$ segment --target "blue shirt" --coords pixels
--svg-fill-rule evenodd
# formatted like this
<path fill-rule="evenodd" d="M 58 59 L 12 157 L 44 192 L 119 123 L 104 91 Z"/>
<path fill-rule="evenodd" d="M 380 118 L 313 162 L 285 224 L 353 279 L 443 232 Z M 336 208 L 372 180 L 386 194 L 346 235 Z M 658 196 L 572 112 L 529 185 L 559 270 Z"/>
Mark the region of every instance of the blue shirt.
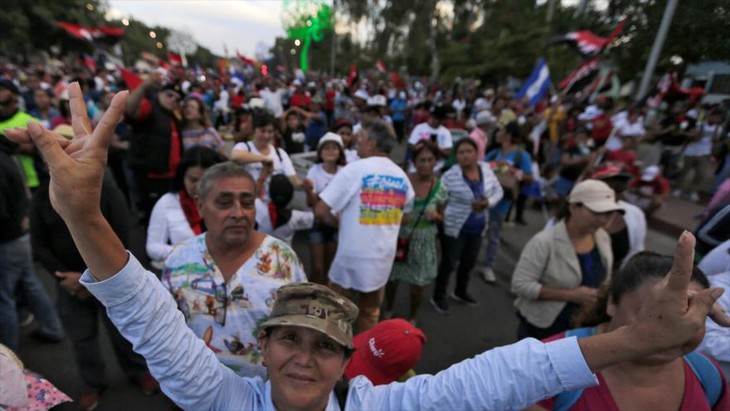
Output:
<path fill-rule="evenodd" d="M 403 121 L 405 118 L 404 111 L 407 106 L 407 102 L 403 99 L 396 98 L 391 101 L 389 107 L 392 112 L 391 117 L 393 121 Z"/>
<path fill-rule="evenodd" d="M 160 382 L 163 392 L 185 410 L 275 410 L 271 397 L 271 385 L 260 378 L 241 377 L 220 364 L 214 353 L 187 326 L 172 297 L 153 274 L 149 272 L 130 254 L 126 267 L 105 281 L 96 282 L 86 270 L 80 281 L 107 309 L 108 316 L 125 338 L 133 344 L 134 350 L 146 358 L 150 372 Z M 345 408 L 351 410 L 398 410 L 491 409 L 496 410 L 521 409 L 566 390 L 574 390 L 596 385 L 598 381 L 587 365 L 575 337 L 544 344 L 534 339 L 526 339 L 511 345 L 494 349 L 466 360 L 434 375 L 419 375 L 404 382 L 375 386 L 364 376 L 356 377 L 350 383 Z M 326 411 L 335 411 L 340 409 L 334 394 L 330 394 Z"/>
<path fill-rule="evenodd" d="M 494 149 L 485 154 L 485 162 L 496 161 L 505 161 L 513 167 L 517 163 L 516 158 L 517 152 L 521 153 L 521 158 L 519 162 L 519 169 L 525 174 L 532 174 L 532 161 L 530 155 L 524 150 L 520 149 L 516 149 L 506 154 L 503 153 L 501 149 Z M 503 197 L 495 207 L 495 211 L 506 216 L 512 203 L 511 200 Z"/>
<path fill-rule="evenodd" d="M 461 229 L 461 233 L 466 234 L 480 234 L 484 231 L 487 222 L 486 213 L 480 212 L 472 211 Z M 464 175 L 464 180 L 474 195 L 475 201 L 483 199 L 484 195 L 484 188 L 482 182 L 483 177 L 481 173 L 480 169 L 480 177 L 479 181 L 473 182 Z"/>

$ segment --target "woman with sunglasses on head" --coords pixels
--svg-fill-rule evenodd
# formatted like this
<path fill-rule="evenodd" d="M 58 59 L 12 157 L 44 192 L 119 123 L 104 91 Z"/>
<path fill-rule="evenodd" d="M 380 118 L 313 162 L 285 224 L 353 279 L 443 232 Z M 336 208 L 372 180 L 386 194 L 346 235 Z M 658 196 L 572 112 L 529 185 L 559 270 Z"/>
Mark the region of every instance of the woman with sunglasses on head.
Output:
<path fill-rule="evenodd" d="M 336 389 L 352 353 L 352 327 L 357 316 L 357 308 L 348 300 L 317 284 L 288 285 L 277 290 L 270 316 L 259 325 L 258 340 L 269 379 L 236 376 L 232 370 L 221 366 L 215 355 L 186 325 L 173 300 L 154 275 L 144 270 L 136 259 L 126 251 L 99 210 L 101 173 L 114 125 L 118 122 L 127 93 L 118 94 L 96 130 L 80 132 L 71 143 L 34 122 L 25 130 L 8 130 L 5 135 L 17 143 L 34 143 L 48 160 L 51 172 L 51 196 L 54 207 L 67 225 L 88 267 L 80 282 L 107 307 L 109 317 L 121 332 L 147 360 L 152 374 L 160 381 L 163 391 L 184 409 L 199 410 L 368 410 L 519 409 L 564 391 L 585 388 L 598 384 L 593 372 L 621 362 L 630 361 L 666 351 L 689 352 L 697 345 L 693 338 L 702 327 L 708 315 L 724 326 L 730 326 L 730 318 L 714 305 L 723 289 L 704 290 L 692 295 L 687 294 L 693 256 L 694 237 L 686 232 L 680 237 L 671 270 L 648 297 L 635 322 L 607 333 L 581 339 L 569 338 L 547 344 L 531 339 L 489 351 L 457 364 L 435 375 L 416 376 L 403 383 L 393 383 L 375 387 L 365 376 L 355 377 L 348 386 Z M 77 130 L 84 130 L 85 108 L 78 85 L 71 84 Z"/>
<path fill-rule="evenodd" d="M 606 183 L 596 180 L 585 180 L 572 188 L 566 206 L 558 216 L 556 225 L 535 235 L 524 247 L 512 277 L 511 289 L 517 296 L 515 303 L 519 320 L 518 338 L 531 337 L 541 339 L 568 329 L 573 316 L 581 306 L 595 303 L 597 296 L 597 288 L 610 275 L 613 259 L 610 236 L 603 228 L 614 213 L 623 211 L 615 199 L 615 193 Z"/>
<path fill-rule="evenodd" d="M 203 101 L 194 95 L 188 95 L 184 100 L 182 104 L 183 126 L 182 133 L 183 145 L 184 151 L 196 146 L 202 146 L 207 147 L 218 152 L 223 153 L 225 148 L 225 143 L 212 125 L 207 107 Z"/>

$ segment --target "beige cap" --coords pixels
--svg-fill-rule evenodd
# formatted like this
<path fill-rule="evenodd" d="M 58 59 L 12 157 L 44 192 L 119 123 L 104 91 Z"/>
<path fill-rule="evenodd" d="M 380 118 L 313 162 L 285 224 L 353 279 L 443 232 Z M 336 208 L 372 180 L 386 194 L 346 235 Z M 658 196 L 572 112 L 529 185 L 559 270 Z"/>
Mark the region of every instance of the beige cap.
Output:
<path fill-rule="evenodd" d="M 568 199 L 569 203 L 581 203 L 593 212 L 599 213 L 603 213 L 615 211 L 623 211 L 617 202 L 614 190 L 609 187 L 605 182 L 592 179 L 588 179 L 577 184 L 571 191 Z"/>

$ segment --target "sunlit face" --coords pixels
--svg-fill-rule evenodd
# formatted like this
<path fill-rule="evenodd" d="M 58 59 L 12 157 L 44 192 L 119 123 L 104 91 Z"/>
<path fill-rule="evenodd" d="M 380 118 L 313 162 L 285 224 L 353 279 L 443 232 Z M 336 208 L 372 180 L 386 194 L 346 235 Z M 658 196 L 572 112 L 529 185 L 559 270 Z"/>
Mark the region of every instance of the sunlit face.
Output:
<path fill-rule="evenodd" d="M 477 153 L 475 149 L 472 145 L 464 143 L 459 145 L 457 150 L 456 157 L 457 161 L 461 167 L 470 167 L 476 164 Z"/>
<path fill-rule="evenodd" d="M 204 173 L 205 169 L 198 166 L 194 166 L 187 169 L 184 175 L 184 187 L 186 191 L 191 198 L 195 198 L 197 195 L 197 190 L 198 184 Z"/>
<path fill-rule="evenodd" d="M 170 90 L 165 90 L 158 93 L 158 99 L 161 106 L 166 109 L 170 111 L 174 110 L 177 106 L 180 100 L 180 96 L 177 92 Z"/>
<path fill-rule="evenodd" d="M 269 337 L 260 336 L 259 340 L 272 388 L 272 399 L 277 409 L 313 409 L 322 410 L 327 406 L 330 394 L 338 380 L 342 377 L 348 361 L 345 357 L 344 347 L 321 332 L 307 328 L 292 326 L 281 326 L 273 329 Z"/>
<path fill-rule="evenodd" d="M 417 174 L 421 176 L 429 176 L 433 175 L 433 170 L 436 163 L 436 158 L 431 151 L 432 150 L 424 149 L 414 158 L 414 163 L 416 170 Z"/>
<path fill-rule="evenodd" d="M 266 146 L 272 142 L 274 138 L 275 132 L 273 125 L 270 124 L 265 126 L 254 128 L 254 142 L 258 148 L 259 147 Z"/>
<path fill-rule="evenodd" d="M 245 246 L 250 239 L 255 223 L 255 190 L 253 181 L 244 177 L 225 177 L 213 181 L 210 190 L 204 198 L 198 197 L 197 202 L 200 214 L 204 221 L 208 231 L 207 235 L 209 240 L 225 246 Z"/>
<path fill-rule="evenodd" d="M 339 158 L 341 150 L 339 145 L 333 141 L 329 141 L 324 143 L 321 149 L 320 148 L 321 157 L 324 162 L 336 162 Z"/>
<path fill-rule="evenodd" d="M 624 294 L 617 305 L 611 298 L 607 306 L 607 312 L 611 319 L 609 325 L 609 331 L 619 327 L 633 324 L 637 321 L 637 317 L 643 304 L 651 295 L 652 289 L 662 279 L 656 278 L 645 282 L 633 291 Z M 651 365 L 655 365 L 670 362 L 677 358 L 676 351 L 670 351 L 672 352 L 660 353 L 634 361 L 636 364 Z M 704 325 L 687 345 L 694 346 L 698 345 L 704 337 L 705 331 Z M 703 286 L 695 282 L 691 282 L 688 287 L 688 291 L 701 291 Z"/>
<path fill-rule="evenodd" d="M 183 116 L 185 120 L 192 121 L 196 121 L 200 120 L 201 116 L 200 111 L 200 102 L 194 99 L 189 99 L 184 102 L 183 107 Z"/>

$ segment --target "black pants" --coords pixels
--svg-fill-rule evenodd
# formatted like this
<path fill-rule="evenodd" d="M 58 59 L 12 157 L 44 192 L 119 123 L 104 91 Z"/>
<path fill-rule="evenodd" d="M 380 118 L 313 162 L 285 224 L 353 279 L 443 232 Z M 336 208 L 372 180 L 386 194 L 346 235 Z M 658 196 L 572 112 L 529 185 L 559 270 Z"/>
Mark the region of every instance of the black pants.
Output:
<path fill-rule="evenodd" d="M 100 316 L 109 336 L 118 362 L 123 372 L 129 379 L 137 381 L 148 372 L 145 359 L 133 351 L 132 344 L 125 339 L 109 319 L 103 306 L 93 297 L 83 300 L 71 295 L 58 285 L 58 295 L 57 308 L 66 333 L 72 343 L 75 359 L 83 382 L 86 389 L 100 389 L 106 385 L 105 366 L 105 361 L 100 344 L 100 336 L 98 322 Z"/>
<path fill-rule="evenodd" d="M 140 204 L 137 205 L 137 208 L 144 213 L 145 218 L 149 218 L 152 209 L 161 196 L 168 192 L 170 189 L 172 179 L 165 179 L 149 178 L 146 171 L 138 170 L 134 170 L 135 179 L 140 198 L 139 199 Z"/>
<path fill-rule="evenodd" d="M 444 234 L 440 236 L 442 248 L 442 258 L 438 270 L 438 274 L 435 282 L 434 297 L 435 301 L 445 297 L 451 273 L 458 264 L 455 292 L 458 295 L 463 295 L 467 290 L 469 279 L 469 274 L 474 267 L 480 250 L 482 239 L 482 234 L 462 234 L 455 238 Z"/>

